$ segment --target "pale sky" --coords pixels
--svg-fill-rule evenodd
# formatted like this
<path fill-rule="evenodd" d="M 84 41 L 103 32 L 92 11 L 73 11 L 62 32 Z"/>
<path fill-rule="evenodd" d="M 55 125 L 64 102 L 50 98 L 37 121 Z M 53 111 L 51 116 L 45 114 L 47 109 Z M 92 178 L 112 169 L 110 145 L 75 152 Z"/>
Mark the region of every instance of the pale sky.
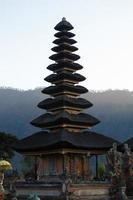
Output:
<path fill-rule="evenodd" d="M 88 78 L 81 84 L 92 90 L 121 89 L 126 89 L 133 90 L 133 0 L 0 0 L 0 80 L 0 87 L 12 87 L 22 89 L 33 89 L 37 87 L 44 87 L 49 85 L 43 80 L 51 72 L 46 69 L 48 65 L 54 63 L 47 58 L 54 53 L 50 50 L 54 45 L 53 43 L 55 30 L 54 27 L 64 16 L 74 27 L 73 31 L 76 35 L 77 44 L 74 45 L 80 49 L 76 53 L 81 56 L 81 59 L 77 62 L 83 65 L 84 69 L 78 72 Z"/>

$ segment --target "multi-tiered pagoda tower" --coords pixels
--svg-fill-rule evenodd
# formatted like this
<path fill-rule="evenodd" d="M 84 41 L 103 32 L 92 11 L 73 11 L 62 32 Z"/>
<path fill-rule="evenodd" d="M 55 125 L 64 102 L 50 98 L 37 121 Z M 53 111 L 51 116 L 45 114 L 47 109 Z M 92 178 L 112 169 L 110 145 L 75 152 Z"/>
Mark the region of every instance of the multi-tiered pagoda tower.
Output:
<path fill-rule="evenodd" d="M 74 53 L 79 49 L 73 45 L 77 42 L 73 39 L 75 35 L 71 31 L 73 27 L 64 17 L 62 21 L 55 26 L 56 33 L 55 35 L 56 39 L 52 42 L 56 45 L 51 50 L 55 53 L 49 58 L 55 62 L 47 67 L 53 73 L 44 79 L 52 85 L 42 90 L 42 93 L 50 95 L 51 96 L 38 104 L 38 107 L 48 111 L 31 122 L 32 125 L 41 128 L 41 131 L 19 141 L 15 148 L 17 151 L 26 155 L 32 155 L 37 156 L 38 160 L 37 173 L 39 179 L 52 176 L 54 175 L 59 178 L 63 175 L 68 175 L 71 177 L 79 177 L 85 180 L 89 179 L 89 157 L 92 155 L 97 155 L 105 153 L 111 147 L 114 142 L 114 140 L 100 134 L 90 131 L 90 128 L 99 123 L 99 120 L 89 114 L 82 112 L 86 109 L 91 107 L 92 103 L 79 96 L 89 91 L 84 87 L 77 84 L 86 78 L 75 71 L 82 69 L 82 66 L 76 62 L 81 57 Z"/>

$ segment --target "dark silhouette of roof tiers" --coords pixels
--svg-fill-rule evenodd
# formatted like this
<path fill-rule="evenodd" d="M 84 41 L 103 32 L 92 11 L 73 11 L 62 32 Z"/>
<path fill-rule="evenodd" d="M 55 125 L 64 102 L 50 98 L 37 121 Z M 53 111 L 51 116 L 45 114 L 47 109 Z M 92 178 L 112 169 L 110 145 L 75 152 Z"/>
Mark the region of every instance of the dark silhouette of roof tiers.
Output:
<path fill-rule="evenodd" d="M 78 51 L 78 48 L 72 45 L 77 42 L 72 38 L 76 35 L 70 32 L 74 27 L 64 18 L 54 28 L 58 31 L 55 35 L 56 38 L 53 43 L 57 45 L 52 48 L 53 53 L 49 58 L 55 62 L 46 68 L 54 72 L 54 73 L 46 77 L 45 80 L 53 85 L 43 89 L 42 92 L 51 96 L 51 97 L 41 101 L 38 105 L 39 108 L 48 110 L 46 113 L 38 117 L 31 122 L 32 125 L 42 128 L 43 130 L 19 141 L 15 148 L 16 150 L 21 152 L 28 151 L 32 151 L 58 148 L 62 147 L 63 148 L 70 147 L 84 149 L 109 149 L 115 141 L 114 139 L 92 132 L 87 129 L 92 127 L 100 122 L 99 120 L 92 116 L 86 113 L 83 113 L 83 110 L 88 108 L 92 106 L 92 103 L 78 96 L 85 93 L 89 91 L 86 88 L 77 84 L 80 82 L 85 80 L 85 77 L 75 72 L 83 68 L 80 64 L 74 62 L 81 57 L 72 52 Z"/>
<path fill-rule="evenodd" d="M 54 44 L 56 40 L 57 46 L 53 47 L 51 51 L 57 52 L 48 58 L 55 61 L 54 65 L 58 66 L 59 70 L 55 73 L 50 75 L 45 78 L 45 81 L 52 83 L 53 85 L 43 89 L 42 92 L 43 93 L 50 95 L 55 98 L 47 99 L 38 105 L 40 108 L 47 109 L 52 112 L 41 115 L 30 123 L 37 127 L 49 129 L 61 128 L 63 127 L 77 129 L 77 127 L 80 129 L 85 129 L 94 126 L 100 121 L 90 115 L 83 113 L 79 112 L 85 108 L 89 108 L 92 104 L 86 100 L 83 102 L 82 98 L 78 99 L 77 97 L 81 94 L 88 92 L 88 91 L 85 87 L 78 85 L 74 85 L 80 82 L 85 80 L 85 77 L 75 72 L 77 69 L 75 68 L 74 71 L 68 69 L 74 68 L 76 65 L 81 69 L 80 65 L 75 64 L 74 61 L 78 60 L 81 57 L 71 52 L 75 51 L 79 49 L 71 44 L 75 43 L 73 39 L 70 39 L 75 35 L 69 31 L 74 28 L 69 22 L 68 23 L 64 17 L 61 22 L 54 28 L 60 32 L 55 36 L 59 38 L 54 41 Z M 55 104 L 58 108 L 56 110 Z"/>
<path fill-rule="evenodd" d="M 67 147 L 73 148 L 71 147 L 78 149 L 88 149 L 107 150 L 111 148 L 113 143 L 116 143 L 117 141 L 109 137 L 104 136 L 104 135 L 93 132 L 87 131 L 82 132 L 79 134 L 72 132 L 70 132 L 66 129 L 59 129 L 61 130 L 54 133 L 46 131 L 42 131 L 38 132 L 19 141 L 15 148 L 20 152 L 29 151 L 42 151 L 50 149 L 63 148 L 69 148 Z"/>

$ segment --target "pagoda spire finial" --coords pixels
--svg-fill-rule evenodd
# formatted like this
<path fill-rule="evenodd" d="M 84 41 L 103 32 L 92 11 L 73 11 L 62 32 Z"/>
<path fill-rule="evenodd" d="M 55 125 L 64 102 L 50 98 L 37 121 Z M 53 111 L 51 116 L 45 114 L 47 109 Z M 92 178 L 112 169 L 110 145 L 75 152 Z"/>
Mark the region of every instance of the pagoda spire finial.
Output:
<path fill-rule="evenodd" d="M 64 17 L 63 16 L 62 21 L 66 21 L 66 18 Z"/>

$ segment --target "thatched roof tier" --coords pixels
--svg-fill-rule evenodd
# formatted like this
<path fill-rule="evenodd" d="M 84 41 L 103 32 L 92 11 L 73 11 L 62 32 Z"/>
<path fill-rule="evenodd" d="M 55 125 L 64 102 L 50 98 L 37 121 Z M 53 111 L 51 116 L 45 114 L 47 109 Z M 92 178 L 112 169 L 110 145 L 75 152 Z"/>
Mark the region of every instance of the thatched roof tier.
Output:
<path fill-rule="evenodd" d="M 65 51 L 74 52 L 78 50 L 78 48 L 74 46 L 67 44 L 63 43 L 58 46 L 53 47 L 51 50 L 55 52 Z"/>
<path fill-rule="evenodd" d="M 77 83 L 85 80 L 85 77 L 77 73 L 72 73 L 65 71 L 63 72 L 61 72 L 57 74 L 52 74 L 48 76 L 44 79 L 46 81 L 54 84 L 55 83 L 61 83 L 65 81 L 68 82 L 73 82 Z"/>
<path fill-rule="evenodd" d="M 75 36 L 75 34 L 67 31 L 60 31 L 62 32 L 58 32 L 54 34 L 55 37 L 60 38 L 65 36 L 69 38 L 71 38 Z"/>
<path fill-rule="evenodd" d="M 66 43 L 72 45 L 76 43 L 77 43 L 76 40 L 68 38 L 69 37 L 64 36 L 58 39 L 56 39 L 52 42 L 55 44 L 59 45 L 63 43 Z"/>
<path fill-rule="evenodd" d="M 57 96 L 65 94 L 68 95 L 75 96 L 79 96 L 81 94 L 87 93 L 88 91 L 85 87 L 77 85 L 76 86 L 70 85 L 63 83 L 61 85 L 51 86 L 48 87 L 43 89 L 42 92 L 42 93 L 47 94 L 53 96 Z"/>
<path fill-rule="evenodd" d="M 54 28 L 55 30 L 60 31 L 68 31 L 73 29 L 73 27 L 68 21 L 67 22 L 65 18 L 62 18 L 62 21 L 57 24 Z"/>
<path fill-rule="evenodd" d="M 83 68 L 80 64 L 76 63 L 72 63 L 67 61 L 63 61 L 57 64 L 52 64 L 47 67 L 47 69 L 48 69 L 55 72 L 66 70 L 72 71 L 76 71 L 82 69 Z"/>
<path fill-rule="evenodd" d="M 85 109 L 91 107 L 93 104 L 90 102 L 82 98 L 72 98 L 65 96 L 58 96 L 60 97 L 52 98 L 48 98 L 44 100 L 38 104 L 38 107 L 44 109 L 56 110 L 58 108 L 63 107 L 68 108 L 66 107 L 78 109 L 80 110 L 81 109 Z"/>
<path fill-rule="evenodd" d="M 80 56 L 77 55 L 66 51 L 61 51 L 63 52 L 60 52 L 56 54 L 51 55 L 49 58 L 52 60 L 56 61 L 57 62 L 61 60 L 67 59 L 71 61 L 75 61 L 81 58 L 80 57 Z"/>
<path fill-rule="evenodd" d="M 56 115 L 52 113 L 46 113 L 40 116 L 31 122 L 31 124 L 37 127 L 44 128 L 51 128 L 56 127 L 60 128 L 65 126 L 66 127 L 71 127 L 75 128 L 78 127 L 84 128 L 91 127 L 101 122 L 92 116 L 84 113 L 80 113 L 75 115 L 76 114 L 70 114 L 70 113 L 66 111 L 63 111 L 56 114 Z"/>
<path fill-rule="evenodd" d="M 61 129 L 60 131 L 54 133 L 45 131 L 41 131 L 34 134 L 19 141 L 14 147 L 15 150 L 21 153 L 30 152 L 43 152 L 48 150 L 65 148 L 84 149 L 90 150 L 90 153 L 93 149 L 96 150 L 103 150 L 107 151 L 112 147 L 113 143 L 118 143 L 119 145 L 119 142 L 110 137 L 94 132 L 88 131 L 81 132 L 80 134 L 72 132 L 69 132 L 69 131 L 65 129 Z"/>

